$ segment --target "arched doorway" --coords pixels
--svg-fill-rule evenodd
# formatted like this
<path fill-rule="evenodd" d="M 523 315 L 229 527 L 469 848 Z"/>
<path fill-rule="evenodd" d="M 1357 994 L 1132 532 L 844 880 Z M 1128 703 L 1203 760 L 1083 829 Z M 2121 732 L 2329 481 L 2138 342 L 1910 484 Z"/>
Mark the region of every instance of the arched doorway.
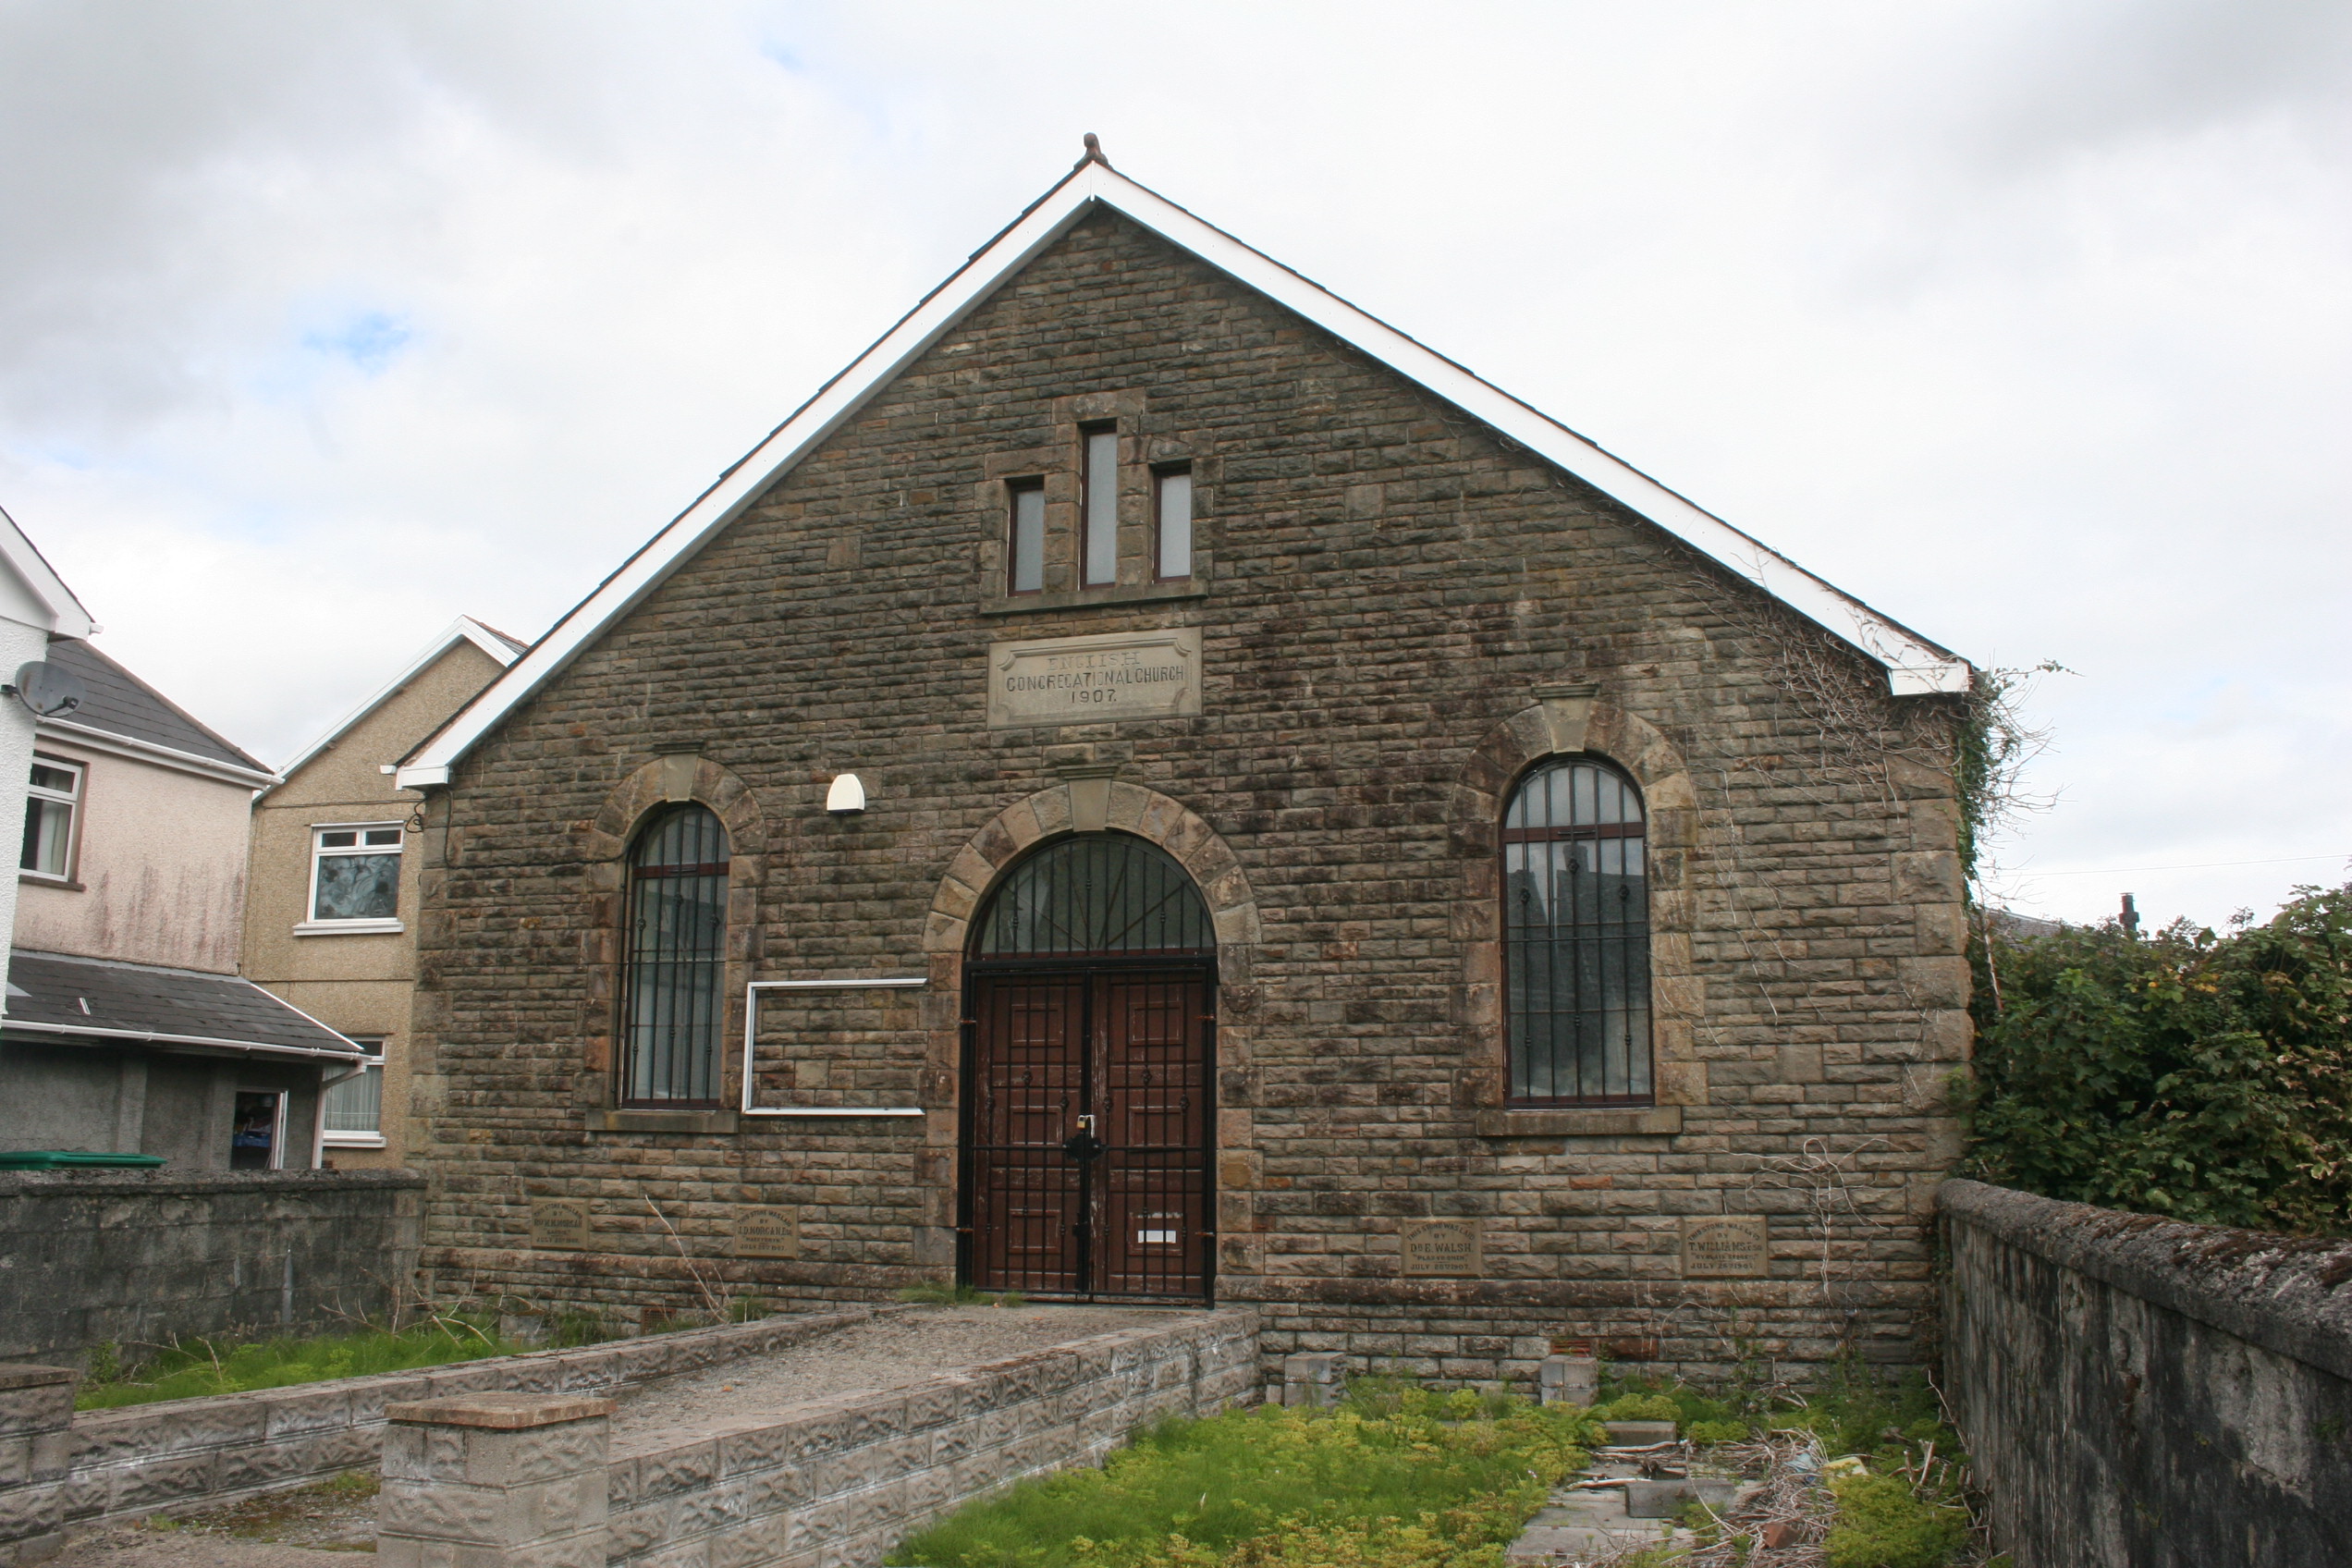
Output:
<path fill-rule="evenodd" d="M 1095 832 L 1052 842 L 1008 870 L 979 912 L 967 955 L 962 1244 L 963 1278 L 977 1288 L 1057 1297 L 1207 1299 L 1211 1292 L 1215 937 L 1209 913 L 1191 877 L 1164 850 L 1129 834 Z"/>

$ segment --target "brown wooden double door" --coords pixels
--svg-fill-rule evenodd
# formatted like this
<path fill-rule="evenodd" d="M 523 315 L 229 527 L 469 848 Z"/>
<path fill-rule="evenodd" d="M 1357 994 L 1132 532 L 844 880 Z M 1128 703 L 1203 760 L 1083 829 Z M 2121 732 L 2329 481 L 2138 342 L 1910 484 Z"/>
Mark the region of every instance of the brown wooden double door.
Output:
<path fill-rule="evenodd" d="M 968 976 L 969 1014 L 964 1129 L 964 1272 L 975 1288 L 1045 1295 L 1207 1299 L 1214 1237 L 1210 1156 L 1213 1070 L 1212 975 L 1207 966 L 1129 966 L 976 972 Z"/>

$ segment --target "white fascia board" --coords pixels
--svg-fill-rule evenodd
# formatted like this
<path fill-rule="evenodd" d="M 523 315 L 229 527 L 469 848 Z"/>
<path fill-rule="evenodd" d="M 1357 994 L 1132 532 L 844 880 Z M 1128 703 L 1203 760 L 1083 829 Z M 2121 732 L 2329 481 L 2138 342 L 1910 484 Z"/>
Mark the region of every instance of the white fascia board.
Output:
<path fill-rule="evenodd" d="M 398 673 L 279 770 L 281 782 L 310 763 L 415 679 L 460 640 L 472 643 L 503 668 L 510 668 L 518 656 L 516 651 L 470 617 L 460 616 L 441 632 Z"/>
<path fill-rule="evenodd" d="M 67 745 L 119 756 L 200 776 L 210 779 L 263 790 L 282 782 L 280 776 L 227 764 L 163 745 L 59 718 L 45 717 L 36 720 L 36 735 Z"/>
<path fill-rule="evenodd" d="M 0 556 L 47 609 L 53 620 L 47 629 L 55 635 L 87 642 L 101 630 L 67 585 L 5 509 L 0 509 Z"/>
<path fill-rule="evenodd" d="M 1696 547 L 1888 667 L 1891 690 L 1900 695 L 1969 690 L 1968 663 L 1909 631 L 1591 442 L 1452 361 L 1160 196 L 1108 170 L 1100 170 L 1101 199 L 1138 223 L 1373 357 Z"/>
<path fill-rule="evenodd" d="M 1066 178 L 919 304 L 612 574 L 398 772 L 401 788 L 446 786 L 453 766 L 504 717 L 544 685 L 924 352 L 1100 202 L 1359 349 L 1699 549 L 1886 666 L 1894 693 L 1966 692 L 1972 678 L 1967 662 L 1909 631 L 1556 422 L 1194 214 L 1099 164 L 1088 164 Z"/>

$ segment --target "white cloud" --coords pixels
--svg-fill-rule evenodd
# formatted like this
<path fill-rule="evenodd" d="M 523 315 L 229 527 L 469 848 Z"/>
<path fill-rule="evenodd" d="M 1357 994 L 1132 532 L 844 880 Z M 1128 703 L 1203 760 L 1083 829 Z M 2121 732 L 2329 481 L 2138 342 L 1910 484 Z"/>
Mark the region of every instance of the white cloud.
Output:
<path fill-rule="evenodd" d="M 1088 129 L 1137 177 L 1509 386 L 1910 624 L 1985 663 L 2059 658 L 2084 673 L 2041 688 L 2060 743 L 2038 772 L 2064 799 L 2011 855 L 2039 873 L 2351 851 L 2345 529 L 2352 12 L 2294 3 L 1569 6 L 390 5 L 1 3 L 0 249 L 0 494 L 110 626 L 106 645 L 247 746 L 285 756 L 460 609 L 533 634 L 1066 166 Z M 2130 876 L 2150 912 L 2215 918 L 2333 869 L 2327 863 Z M 2044 912 L 2111 909 L 2115 877 L 2020 881 Z"/>

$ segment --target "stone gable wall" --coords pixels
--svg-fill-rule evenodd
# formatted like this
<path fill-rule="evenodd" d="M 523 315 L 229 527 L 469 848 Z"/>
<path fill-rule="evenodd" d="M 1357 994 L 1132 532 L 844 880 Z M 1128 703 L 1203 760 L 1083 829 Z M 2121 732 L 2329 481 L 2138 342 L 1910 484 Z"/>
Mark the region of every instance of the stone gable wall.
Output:
<path fill-rule="evenodd" d="M 1889 700 L 1876 668 L 1616 505 L 1121 218 L 1096 215 L 1020 273 L 484 741 L 432 805 L 421 939 L 415 1157 L 435 1171 L 427 1259 L 443 1279 L 545 1304 L 692 1305 L 706 1287 L 800 1300 L 867 1297 L 952 1265 L 959 965 L 939 927 L 994 870 L 1108 776 L 1112 825 L 1156 830 L 1145 797 L 1172 801 L 1210 833 L 1251 918 L 1219 933 L 1219 1297 L 1263 1304 L 1267 1354 L 1330 1349 L 1452 1377 L 1528 1373 L 1551 1337 L 1590 1337 L 1695 1370 L 1726 1364 L 1735 1326 L 1765 1355 L 1818 1360 L 1850 1335 L 1872 1356 L 1909 1361 L 1929 1286 L 1924 1219 L 1956 1139 L 1942 1091 L 1968 1049 L 1947 705 Z M 1649 1111 L 1529 1114 L 1500 1106 L 1495 803 L 1526 762 L 1579 744 L 1629 767 L 1650 790 L 1660 1100 Z M 929 1108 L 893 1121 L 644 1118 L 609 1109 L 626 837 L 652 803 L 689 797 L 719 808 L 734 839 L 729 1008 L 751 978 L 929 975 L 851 1055 L 761 1091 Z M 1206 704 L 1200 717 L 987 730 L 983 663 L 992 640 L 1198 626 Z M 1079 423 L 1121 420 L 1127 574 L 1110 604 L 1055 591 L 1026 609 L 1000 594 L 1005 479 L 1042 473 L 1054 528 L 1074 518 Z M 1140 580 L 1150 463 L 1192 461 L 1207 592 L 1188 597 Z M 1726 1212 L 1772 1215 L 1769 1279 L 1684 1280 L 1681 1219 Z M 1427 1216 L 1482 1222 L 1483 1280 L 1401 1280 L 1400 1223 Z M 733 1228 L 749 1207 L 794 1211 L 798 1257 L 738 1258 Z M 533 1200 L 584 1199 L 594 1217 L 585 1250 L 533 1248 Z M 826 783 L 845 770 L 865 780 L 868 811 L 828 817 Z"/>

